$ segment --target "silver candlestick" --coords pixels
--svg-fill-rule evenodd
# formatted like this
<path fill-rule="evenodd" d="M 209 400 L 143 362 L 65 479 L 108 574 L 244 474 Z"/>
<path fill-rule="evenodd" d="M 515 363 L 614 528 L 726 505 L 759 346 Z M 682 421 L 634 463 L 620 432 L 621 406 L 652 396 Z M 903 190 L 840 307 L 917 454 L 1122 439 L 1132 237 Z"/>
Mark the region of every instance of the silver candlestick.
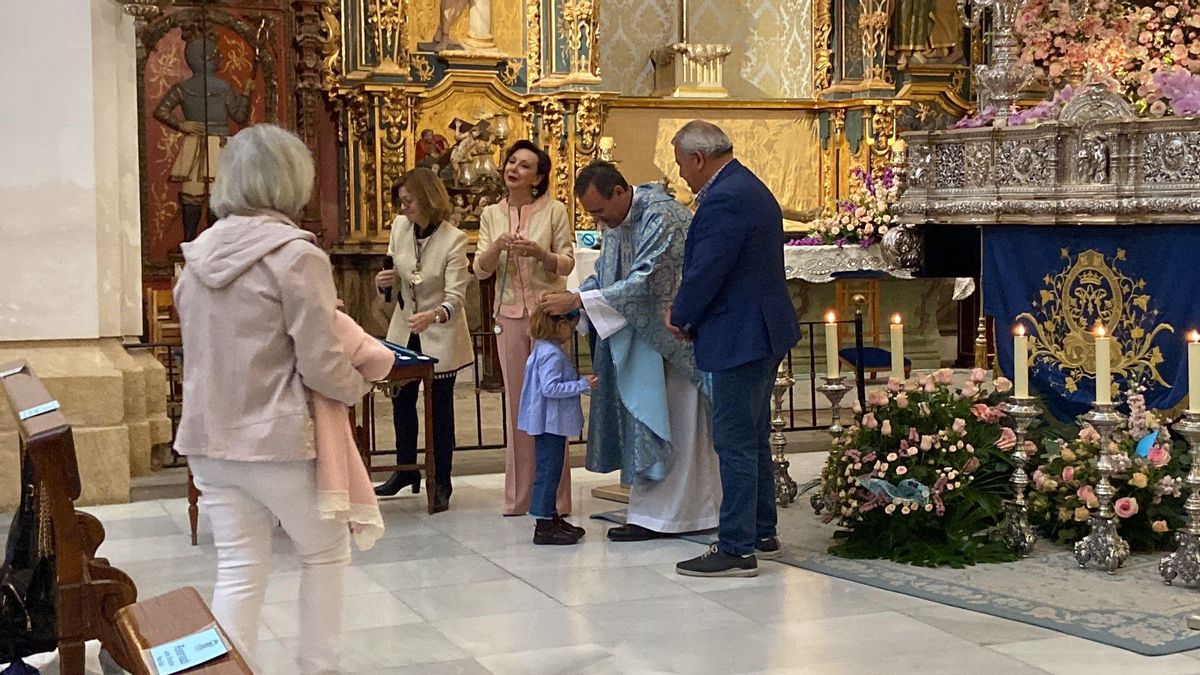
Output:
<path fill-rule="evenodd" d="M 841 402 L 849 388 L 844 382 L 845 377 L 840 375 L 836 377 L 821 376 L 825 384 L 819 385 L 816 389 L 826 396 L 830 403 L 832 421 L 829 431 L 836 440 L 844 430 L 840 420 L 841 410 Z"/>
<path fill-rule="evenodd" d="M 779 506 L 785 507 L 794 502 L 798 494 L 798 486 L 789 473 L 790 462 L 786 459 L 785 452 L 787 445 L 787 440 L 783 432 L 785 425 L 783 417 L 783 398 L 791 389 L 795 382 L 784 360 L 779 365 L 773 393 L 774 412 L 771 424 L 773 430 L 770 442 L 774 449 L 774 456 L 773 460 L 775 473 L 776 501 Z"/>
<path fill-rule="evenodd" d="M 1016 444 L 1011 452 L 1016 467 L 1010 480 L 1014 495 L 1013 499 L 1005 501 L 1006 521 L 1004 540 L 1008 547 L 1021 553 L 1023 557 L 1029 555 L 1037 539 L 1034 529 L 1029 522 L 1027 505 L 1025 495 L 1029 480 L 1025 467 L 1031 458 L 1025 450 L 1025 438 L 1031 423 L 1040 415 L 1040 411 L 1036 406 L 1032 397 L 1013 397 L 1001 405 L 1003 411 L 1015 420 Z"/>
<path fill-rule="evenodd" d="M 1160 574 L 1168 586 L 1178 575 L 1184 583 L 1192 584 L 1200 580 L 1200 412 L 1187 411 L 1184 419 L 1176 423 L 1173 429 L 1185 438 L 1189 446 L 1189 454 L 1191 458 L 1191 467 L 1185 481 L 1189 489 L 1189 495 L 1184 506 L 1188 519 L 1187 525 L 1177 535 L 1178 546 L 1175 552 L 1163 556 L 1159 564 Z"/>
<path fill-rule="evenodd" d="M 1091 560 L 1111 574 L 1123 565 L 1129 555 L 1129 544 L 1119 535 L 1113 504 L 1116 491 L 1110 480 L 1111 476 L 1117 471 L 1112 448 L 1113 434 L 1125 421 L 1125 416 L 1115 410 L 1113 404 L 1094 403 L 1092 410 L 1081 419 L 1092 425 L 1100 434 L 1101 452 L 1097 467 L 1101 477 L 1095 490 L 1099 503 L 1099 511 L 1090 516 L 1090 533 L 1075 544 L 1074 552 L 1076 560 L 1082 569 Z"/>

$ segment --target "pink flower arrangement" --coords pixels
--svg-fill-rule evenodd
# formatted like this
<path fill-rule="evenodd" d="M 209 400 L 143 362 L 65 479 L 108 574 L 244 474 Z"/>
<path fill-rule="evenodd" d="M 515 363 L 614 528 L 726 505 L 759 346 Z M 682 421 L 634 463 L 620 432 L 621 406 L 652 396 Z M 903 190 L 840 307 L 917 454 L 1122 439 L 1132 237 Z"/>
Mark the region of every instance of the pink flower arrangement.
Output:
<path fill-rule="evenodd" d="M 1080 487 L 1076 492 L 1077 497 L 1087 506 L 1090 508 L 1095 508 L 1099 506 L 1099 502 L 1098 498 L 1095 494 L 1093 487 L 1085 485 Z"/>
<path fill-rule="evenodd" d="M 998 406 L 994 407 L 988 405 L 984 403 L 977 403 L 971 406 L 971 411 L 974 416 L 981 421 L 991 423 L 996 423 L 1003 419 L 1006 415 Z"/>
<path fill-rule="evenodd" d="M 858 245 L 865 248 L 877 243 L 899 219 L 892 211 L 899 195 L 899 182 L 890 166 L 870 173 L 856 166 L 851 173 L 851 189 L 849 198 L 839 201 L 833 210 L 814 221 L 808 236 L 794 242 L 799 245 Z"/>
<path fill-rule="evenodd" d="M 998 393 L 1006 393 L 1012 389 L 1013 384 L 1007 377 L 998 377 L 993 382 L 993 386 Z"/>
<path fill-rule="evenodd" d="M 964 434 L 966 430 L 966 421 L 961 418 L 954 418 L 951 428 L 954 433 L 960 435 Z"/>
<path fill-rule="evenodd" d="M 1063 468 L 1062 475 L 1062 479 L 1064 483 L 1071 483 L 1074 479 L 1075 468 L 1069 465 Z"/>
<path fill-rule="evenodd" d="M 1119 517 L 1123 518 L 1127 518 L 1131 517 L 1139 512 L 1139 506 L 1137 500 L 1131 497 L 1125 497 L 1117 500 L 1114 505 L 1114 510 Z"/>

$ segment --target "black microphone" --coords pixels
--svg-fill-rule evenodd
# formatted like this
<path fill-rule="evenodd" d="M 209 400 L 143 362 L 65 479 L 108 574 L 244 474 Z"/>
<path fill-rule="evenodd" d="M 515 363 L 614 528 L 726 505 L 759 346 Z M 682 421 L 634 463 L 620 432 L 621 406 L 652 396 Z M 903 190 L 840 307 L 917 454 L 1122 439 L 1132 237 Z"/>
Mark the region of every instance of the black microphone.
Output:
<path fill-rule="evenodd" d="M 390 255 L 385 258 L 383 269 L 386 270 L 390 270 L 394 269 L 394 260 Z M 385 302 L 390 303 L 392 300 L 392 287 L 390 286 L 383 290 Z"/>

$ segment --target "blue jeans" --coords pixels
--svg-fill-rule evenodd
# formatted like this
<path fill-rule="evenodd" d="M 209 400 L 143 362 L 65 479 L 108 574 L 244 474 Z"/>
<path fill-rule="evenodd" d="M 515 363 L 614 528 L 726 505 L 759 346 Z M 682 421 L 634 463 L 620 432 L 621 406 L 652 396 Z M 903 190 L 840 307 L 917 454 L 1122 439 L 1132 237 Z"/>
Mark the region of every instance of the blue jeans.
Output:
<path fill-rule="evenodd" d="M 721 551 L 729 554 L 742 555 L 753 553 L 756 541 L 776 536 L 776 522 L 774 468 L 769 444 L 770 424 L 770 400 L 778 362 L 770 358 L 765 358 L 712 374 L 712 405 L 714 444 L 718 457 L 723 496 L 720 511 L 718 534 L 718 544 Z"/>
<path fill-rule="evenodd" d="M 564 465 L 567 437 L 555 434 L 545 433 L 534 436 L 535 446 L 535 478 L 533 486 L 529 513 L 536 518 L 551 518 L 557 515 L 556 504 L 556 496 Z"/>

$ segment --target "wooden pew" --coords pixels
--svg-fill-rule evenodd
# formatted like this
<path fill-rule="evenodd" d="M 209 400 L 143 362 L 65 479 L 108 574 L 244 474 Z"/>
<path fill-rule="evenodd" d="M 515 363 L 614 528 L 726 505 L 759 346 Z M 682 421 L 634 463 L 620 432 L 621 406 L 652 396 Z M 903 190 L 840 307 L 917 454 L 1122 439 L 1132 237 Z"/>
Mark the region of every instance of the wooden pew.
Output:
<path fill-rule="evenodd" d="M 71 429 L 60 410 L 53 410 L 19 421 L 22 475 L 27 462 L 32 464 L 33 489 L 42 520 L 48 512 L 55 567 L 57 599 L 57 638 L 62 674 L 73 675 L 84 673 L 84 642 L 97 638 L 118 664 L 130 671 L 133 663 L 126 651 L 116 629 L 115 615 L 119 609 L 136 601 L 137 588 L 126 574 L 95 555 L 105 536 L 103 525 L 92 515 L 74 510 L 74 503 L 82 491 Z M 15 415 L 54 401 L 25 360 L 0 365 L 0 383 Z"/>

